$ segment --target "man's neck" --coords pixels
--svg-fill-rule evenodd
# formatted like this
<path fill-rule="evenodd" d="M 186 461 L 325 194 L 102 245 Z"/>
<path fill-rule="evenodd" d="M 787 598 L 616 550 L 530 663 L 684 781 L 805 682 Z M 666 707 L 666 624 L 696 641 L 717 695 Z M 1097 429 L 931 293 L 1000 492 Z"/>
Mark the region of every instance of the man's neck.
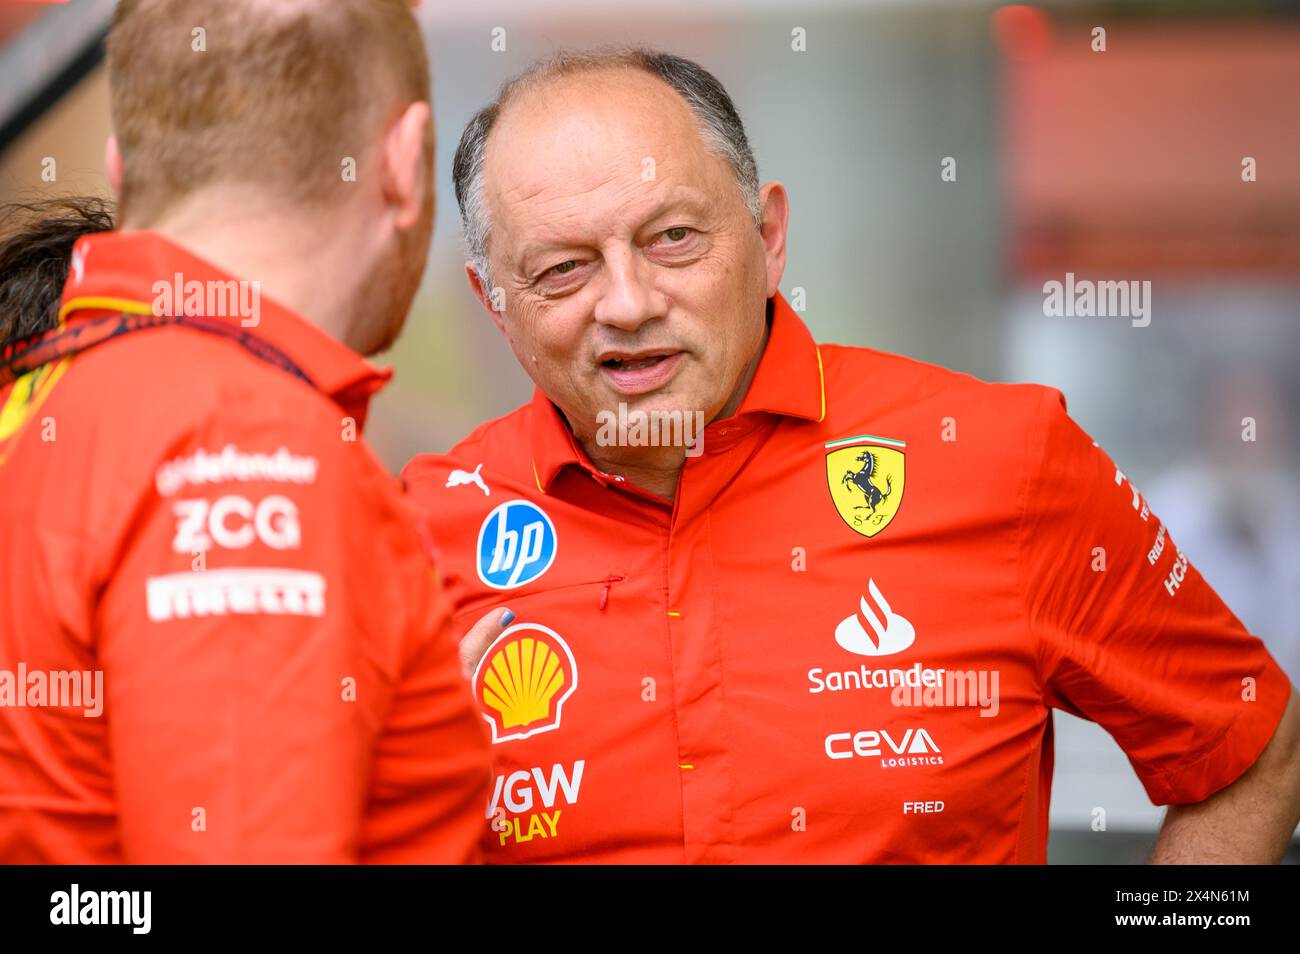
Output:
<path fill-rule="evenodd" d="M 210 197 L 190 201 L 143 227 L 164 236 L 237 279 L 257 281 L 260 293 L 288 308 L 354 350 L 360 350 L 354 340 L 359 292 L 358 282 L 363 270 L 357 267 L 356 250 L 346 242 L 344 235 L 309 215 L 282 210 L 252 212 L 250 202 L 223 203 Z M 123 224 L 123 231 L 138 227 L 128 221 Z M 321 281 L 321 275 L 331 276 L 328 282 Z"/>
<path fill-rule="evenodd" d="M 685 459 L 684 449 L 678 447 L 606 448 L 584 441 L 584 450 L 597 469 L 605 473 L 618 475 L 628 482 L 668 502 L 673 502 Z M 626 456 L 618 455 L 620 449 Z"/>

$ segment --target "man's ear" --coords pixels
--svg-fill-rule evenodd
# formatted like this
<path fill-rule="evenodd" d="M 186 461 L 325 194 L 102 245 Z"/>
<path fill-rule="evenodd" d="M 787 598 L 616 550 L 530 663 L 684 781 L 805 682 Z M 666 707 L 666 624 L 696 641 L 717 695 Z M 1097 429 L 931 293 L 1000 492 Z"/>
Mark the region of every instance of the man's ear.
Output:
<path fill-rule="evenodd" d="M 786 249 L 789 214 L 788 194 L 780 182 L 771 182 L 760 190 L 761 221 L 759 230 L 765 251 L 767 278 L 767 298 L 777 294 L 786 263 Z"/>
<path fill-rule="evenodd" d="M 404 231 L 412 228 L 420 222 L 424 205 L 433 188 L 432 175 L 431 109 L 428 103 L 416 102 L 406 107 L 386 132 L 381 147 L 382 196 L 395 210 L 394 224 L 400 230 Z M 426 156 L 426 147 L 431 151 Z"/>
<path fill-rule="evenodd" d="M 497 310 L 493 297 L 493 289 L 487 288 L 472 261 L 465 261 L 465 270 L 471 289 L 476 297 L 488 312 L 503 337 L 509 342 L 510 338 L 505 326 L 502 312 Z"/>
<path fill-rule="evenodd" d="M 110 134 L 105 145 L 105 165 L 107 176 L 115 198 L 120 202 L 123 171 L 123 163 L 122 158 L 115 134 Z"/>

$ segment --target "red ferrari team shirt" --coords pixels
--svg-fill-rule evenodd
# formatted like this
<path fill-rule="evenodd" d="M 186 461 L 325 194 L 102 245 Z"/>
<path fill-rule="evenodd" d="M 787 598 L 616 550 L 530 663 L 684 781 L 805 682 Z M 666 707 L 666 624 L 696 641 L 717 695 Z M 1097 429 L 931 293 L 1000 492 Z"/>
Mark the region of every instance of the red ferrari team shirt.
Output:
<path fill-rule="evenodd" d="M 1052 766 L 1052 709 L 1059 708 L 1100 723 L 1120 744 L 1155 804 L 1202 801 L 1243 774 L 1269 742 L 1290 693 L 1286 676 L 1195 571 L 1125 474 L 1067 415 L 1060 392 L 1040 386 L 995 384 L 876 350 L 817 344 L 780 295 L 773 302 L 769 344 L 739 413 L 707 426 L 701 455 L 687 459 L 671 505 L 594 468 L 545 397 L 478 429 L 448 455 L 419 456 L 403 473 L 409 489 L 440 532 L 440 552 L 465 589 L 457 620 L 461 633 L 490 608 L 506 604 L 519 617 L 487 650 L 474 677 L 477 700 L 494 742 L 495 778 L 482 819 L 486 857 L 495 862 L 1044 863 Z"/>
<path fill-rule="evenodd" d="M 25 374 L 0 395 L 0 863 L 332 863 L 352 861 L 453 862 L 474 860 L 489 772 L 488 741 L 462 674 L 448 624 L 450 603 L 438 588 L 399 488 L 359 437 L 368 400 L 389 377 L 308 322 L 155 234 L 123 233 L 82 238 L 76 247 L 61 309 L 67 328 L 85 339 L 159 310 L 217 319 L 217 329 L 155 328 L 129 333 Z"/>

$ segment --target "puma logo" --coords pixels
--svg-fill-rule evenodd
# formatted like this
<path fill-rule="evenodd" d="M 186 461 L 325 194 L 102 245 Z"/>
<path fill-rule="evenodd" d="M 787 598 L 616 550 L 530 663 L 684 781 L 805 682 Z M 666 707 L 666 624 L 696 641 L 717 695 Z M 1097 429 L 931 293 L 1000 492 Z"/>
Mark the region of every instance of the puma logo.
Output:
<path fill-rule="evenodd" d="M 446 482 L 445 487 L 449 488 L 462 485 L 473 484 L 478 486 L 483 492 L 485 496 L 490 496 L 490 491 L 481 476 L 481 462 L 472 472 L 458 469 L 453 469 Z"/>

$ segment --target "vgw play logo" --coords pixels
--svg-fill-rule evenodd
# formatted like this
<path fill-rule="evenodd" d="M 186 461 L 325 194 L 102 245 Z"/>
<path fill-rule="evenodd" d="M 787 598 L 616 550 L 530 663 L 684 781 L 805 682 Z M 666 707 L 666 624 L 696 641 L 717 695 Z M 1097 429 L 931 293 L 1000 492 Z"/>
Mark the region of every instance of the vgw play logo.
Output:
<path fill-rule="evenodd" d="M 526 500 L 512 500 L 498 506 L 485 519 L 479 531 L 477 546 L 477 570 L 479 577 L 487 586 L 500 590 L 516 588 L 537 579 L 549 569 L 555 559 L 557 547 L 556 531 L 550 519 L 541 508 Z"/>

